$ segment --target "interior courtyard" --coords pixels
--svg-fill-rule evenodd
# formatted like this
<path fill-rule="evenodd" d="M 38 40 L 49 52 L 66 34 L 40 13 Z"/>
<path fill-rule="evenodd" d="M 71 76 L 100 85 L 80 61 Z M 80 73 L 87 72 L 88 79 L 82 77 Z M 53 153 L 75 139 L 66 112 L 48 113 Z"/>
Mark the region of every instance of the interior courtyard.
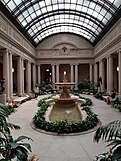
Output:
<path fill-rule="evenodd" d="M 59 89 L 55 84 L 64 81 L 64 73 L 66 73 L 66 81 L 68 82 L 75 83 L 72 90 L 79 91 L 79 84 L 87 80 L 97 86 L 100 77 L 102 82 L 100 88 L 97 87 L 97 92 L 111 92 L 113 89 L 119 97 L 121 94 L 121 0 L 50 0 L 29 0 L 0 0 L 0 80 L 5 79 L 4 86 L 4 91 L 0 93 L 0 103 L 8 104 L 9 100 L 22 99 L 28 94 L 33 92 L 36 85 L 40 86 L 43 82 L 52 85 L 52 90 L 57 92 Z M 21 127 L 20 131 L 11 131 L 14 136 L 21 134 L 29 136 L 35 141 L 31 142 L 33 149 L 33 154 L 37 155 L 39 161 L 91 161 L 99 153 L 106 151 L 105 143 L 101 143 L 97 144 L 93 142 L 93 138 L 96 128 L 90 132 L 81 133 L 77 135 L 59 135 L 46 134 L 33 129 L 31 126 L 32 119 L 38 109 L 37 104 L 38 100 L 50 96 L 50 94 L 47 90 L 44 94 L 39 94 L 38 98 L 27 101 L 21 104 L 18 108 L 16 112 L 12 114 L 9 118 L 11 122 L 19 124 Z M 91 99 L 93 103 L 92 110 L 98 115 L 102 125 L 103 125 L 115 120 L 120 120 L 121 116 L 120 112 L 113 108 L 104 101 L 94 98 L 93 94 L 88 95 L 84 93 L 80 93 L 80 95 Z"/>

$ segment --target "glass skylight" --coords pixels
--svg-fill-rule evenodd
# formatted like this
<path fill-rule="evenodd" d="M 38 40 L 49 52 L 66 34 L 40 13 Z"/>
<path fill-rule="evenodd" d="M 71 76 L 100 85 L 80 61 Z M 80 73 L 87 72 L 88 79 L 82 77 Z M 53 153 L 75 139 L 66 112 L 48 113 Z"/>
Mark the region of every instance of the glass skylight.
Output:
<path fill-rule="evenodd" d="M 118 8 L 121 7 L 121 0 L 45 0 L 41 1 L 33 0 L 28 1 L 26 0 L 1 0 L 1 1 L 18 21 L 20 24 L 26 31 L 34 41 L 37 44 L 42 40 L 48 36 L 49 36 L 55 33 L 66 32 L 74 33 L 84 37 L 93 44 L 99 36 L 103 30 L 110 21 L 114 15 L 115 15 Z"/>

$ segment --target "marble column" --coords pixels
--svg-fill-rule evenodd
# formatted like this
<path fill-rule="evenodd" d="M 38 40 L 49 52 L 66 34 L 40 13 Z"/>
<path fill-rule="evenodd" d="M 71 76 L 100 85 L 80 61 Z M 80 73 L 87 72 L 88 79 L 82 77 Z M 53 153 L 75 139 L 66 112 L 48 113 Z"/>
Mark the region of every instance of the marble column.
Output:
<path fill-rule="evenodd" d="M 109 91 L 113 90 L 113 58 L 110 54 L 109 59 L 109 69 L 108 67 L 109 71 Z"/>
<path fill-rule="evenodd" d="M 78 64 L 76 64 L 75 67 L 75 88 L 77 91 L 78 87 Z"/>
<path fill-rule="evenodd" d="M 119 68 L 118 75 L 118 94 L 121 95 L 121 51 L 119 51 L 118 54 L 118 64 Z"/>
<path fill-rule="evenodd" d="M 17 59 L 17 90 L 18 96 L 22 96 L 22 82 L 21 69 L 22 68 L 21 63 L 21 58 L 19 56 Z"/>
<path fill-rule="evenodd" d="M 41 82 L 41 78 L 40 69 L 40 65 L 38 65 L 38 84 L 42 83 Z"/>
<path fill-rule="evenodd" d="M 89 64 L 90 74 L 90 80 L 92 83 L 93 79 L 93 65 L 91 64 Z"/>
<path fill-rule="evenodd" d="M 71 82 L 74 82 L 74 67 L 72 63 L 71 66 Z"/>
<path fill-rule="evenodd" d="M 12 53 L 9 53 L 9 74 L 10 82 L 9 80 L 10 86 L 10 98 L 13 98 L 13 72 L 12 59 Z"/>
<path fill-rule="evenodd" d="M 22 84 L 22 97 L 24 94 L 24 69 L 25 71 L 24 65 L 24 61 L 25 60 L 21 59 L 21 72 Z"/>
<path fill-rule="evenodd" d="M 36 67 L 34 63 L 32 66 L 32 77 L 33 75 L 32 80 L 33 84 L 32 85 L 32 89 L 34 89 L 36 82 Z"/>
<path fill-rule="evenodd" d="M 56 67 L 56 82 L 59 82 L 59 64 L 57 64 Z"/>
<path fill-rule="evenodd" d="M 31 62 L 27 61 L 26 62 L 26 89 L 27 93 L 31 92 Z"/>
<path fill-rule="evenodd" d="M 55 88 L 55 84 L 54 86 L 55 82 L 55 66 L 56 65 L 52 64 L 52 83 L 54 90 Z"/>
<path fill-rule="evenodd" d="M 97 84 L 98 80 L 98 70 L 97 63 L 95 63 L 94 66 L 94 83 Z"/>
<path fill-rule="evenodd" d="M 113 59 L 111 55 L 108 57 L 107 58 L 107 91 L 109 91 L 110 92 L 113 88 Z"/>
<path fill-rule="evenodd" d="M 110 92 L 109 89 L 109 82 L 108 84 L 109 80 L 109 68 L 108 70 L 109 66 L 109 57 L 107 57 L 106 61 L 107 59 L 107 91 Z"/>
<path fill-rule="evenodd" d="M 9 71 L 10 70 L 9 67 L 9 53 L 6 49 L 4 52 L 3 50 L 3 76 L 5 79 L 5 88 L 4 92 L 6 95 L 6 96 L 7 101 L 10 97 L 10 84 Z"/>
<path fill-rule="evenodd" d="M 101 91 L 104 91 L 105 90 L 104 77 L 104 61 L 102 59 L 99 63 L 99 77 L 101 77 L 102 78 Z"/>
<path fill-rule="evenodd" d="M 55 83 L 55 66 L 56 65 L 52 64 L 52 83 Z"/>

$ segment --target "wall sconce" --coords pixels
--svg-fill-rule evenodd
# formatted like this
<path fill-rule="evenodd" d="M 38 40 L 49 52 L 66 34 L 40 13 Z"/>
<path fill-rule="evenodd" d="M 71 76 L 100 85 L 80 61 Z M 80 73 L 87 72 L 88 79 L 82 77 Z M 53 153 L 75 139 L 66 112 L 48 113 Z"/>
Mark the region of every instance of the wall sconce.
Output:
<path fill-rule="evenodd" d="M 46 69 L 46 72 L 49 72 L 49 69 Z"/>
<path fill-rule="evenodd" d="M 12 68 L 12 74 L 14 72 L 14 68 Z"/>
<path fill-rule="evenodd" d="M 66 71 L 64 71 L 64 75 L 66 75 Z"/>
<path fill-rule="evenodd" d="M 52 73 L 49 74 L 52 75 Z"/>
<path fill-rule="evenodd" d="M 117 71 L 119 71 L 119 66 L 117 66 Z"/>

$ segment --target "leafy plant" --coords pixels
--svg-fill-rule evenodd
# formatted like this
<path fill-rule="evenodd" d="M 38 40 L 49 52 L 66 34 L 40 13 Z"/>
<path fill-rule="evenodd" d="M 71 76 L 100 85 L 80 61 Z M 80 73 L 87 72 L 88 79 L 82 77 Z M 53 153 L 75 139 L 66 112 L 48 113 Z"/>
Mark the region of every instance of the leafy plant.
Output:
<path fill-rule="evenodd" d="M 28 159 L 28 155 L 30 151 L 31 153 L 31 148 L 30 144 L 26 143 L 23 142 L 24 139 L 30 139 L 29 137 L 25 136 L 20 136 L 16 139 L 12 139 L 14 138 L 12 137 L 10 132 L 10 128 L 17 130 L 21 128 L 17 125 L 12 124 L 7 122 L 7 118 L 9 115 L 11 113 L 9 108 L 7 108 L 2 104 L 0 104 L 0 153 L 2 157 L 1 161 L 10 161 L 15 158 L 17 158 L 18 161 L 27 161 Z"/>
<path fill-rule="evenodd" d="M 98 128 L 95 133 L 94 136 L 94 141 L 96 141 L 98 143 L 100 140 L 101 139 L 108 143 L 107 147 L 108 146 L 112 146 L 112 161 L 114 161 L 121 158 L 121 121 L 117 120 L 115 121 L 114 121 L 106 125 L 104 125 Z"/>
<path fill-rule="evenodd" d="M 93 113 L 89 107 L 87 106 L 83 106 L 83 110 L 85 110 L 87 114 L 87 116 L 85 120 L 82 120 L 73 122 L 65 120 L 64 121 L 60 121 L 50 122 L 46 121 L 44 116 L 46 111 L 49 106 L 49 105 L 45 100 L 45 99 L 41 100 L 40 100 L 38 104 L 41 107 L 36 114 L 33 119 L 33 121 L 36 127 L 48 131 L 60 133 L 66 133 L 81 132 L 92 128 L 97 124 L 98 120 L 97 115 Z"/>

